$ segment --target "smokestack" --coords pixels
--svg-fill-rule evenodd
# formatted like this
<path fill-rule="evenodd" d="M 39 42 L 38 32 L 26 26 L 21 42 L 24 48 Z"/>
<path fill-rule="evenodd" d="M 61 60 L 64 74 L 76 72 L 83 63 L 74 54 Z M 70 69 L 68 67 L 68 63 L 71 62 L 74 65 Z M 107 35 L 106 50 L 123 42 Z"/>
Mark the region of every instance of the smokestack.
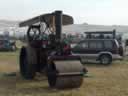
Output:
<path fill-rule="evenodd" d="M 61 40 L 62 26 L 62 11 L 55 11 L 55 21 L 56 33 L 56 37 L 57 41 L 60 41 Z"/>

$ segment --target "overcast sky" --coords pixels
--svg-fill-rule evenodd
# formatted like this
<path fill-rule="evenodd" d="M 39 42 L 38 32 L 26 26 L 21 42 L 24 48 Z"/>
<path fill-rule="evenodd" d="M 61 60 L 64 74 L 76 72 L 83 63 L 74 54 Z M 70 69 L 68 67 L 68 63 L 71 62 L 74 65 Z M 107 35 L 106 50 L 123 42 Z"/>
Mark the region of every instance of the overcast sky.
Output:
<path fill-rule="evenodd" d="M 128 25 L 128 0 L 0 0 L 0 19 L 15 20 L 22 20 L 45 13 L 54 11 L 55 10 L 63 10 L 64 13 L 71 15 L 74 17 L 75 23 L 82 23 L 86 22 L 90 24 L 111 25 Z"/>

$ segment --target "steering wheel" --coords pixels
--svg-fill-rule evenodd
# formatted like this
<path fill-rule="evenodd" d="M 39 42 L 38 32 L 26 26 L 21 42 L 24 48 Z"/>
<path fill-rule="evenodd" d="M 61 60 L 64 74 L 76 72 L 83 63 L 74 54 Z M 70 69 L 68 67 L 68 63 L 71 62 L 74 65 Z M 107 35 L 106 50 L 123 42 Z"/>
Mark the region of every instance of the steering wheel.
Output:
<path fill-rule="evenodd" d="M 39 37 L 41 33 L 40 28 L 40 26 L 30 26 L 27 33 L 28 40 L 31 42 L 31 41 L 38 40 Z"/>

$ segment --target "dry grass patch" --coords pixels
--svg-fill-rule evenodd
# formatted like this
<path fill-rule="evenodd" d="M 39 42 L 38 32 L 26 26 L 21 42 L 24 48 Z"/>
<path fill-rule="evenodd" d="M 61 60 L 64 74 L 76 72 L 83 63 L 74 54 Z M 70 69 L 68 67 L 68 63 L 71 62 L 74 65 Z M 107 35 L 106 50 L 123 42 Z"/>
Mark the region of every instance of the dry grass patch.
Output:
<path fill-rule="evenodd" d="M 87 78 L 84 78 L 84 80 L 83 84 L 80 88 L 70 89 L 61 90 L 53 89 L 49 88 L 48 85 L 47 78 L 43 76 L 39 75 L 33 80 L 24 80 L 17 72 L 17 76 L 15 77 L 0 77 L 0 96 L 128 96 L 128 61 L 126 60 L 124 61 L 114 62 L 113 64 L 109 66 L 105 66 L 94 64 L 89 64 L 85 65 L 87 68 L 91 76 Z M 1 66 L 6 66 L 5 69 L 5 70 L 9 70 L 14 71 L 18 70 L 18 52 L 14 53 L 9 53 L 3 54 L 5 53 L 0 53 L 0 68 L 2 68 L 1 71 L 3 68 Z"/>

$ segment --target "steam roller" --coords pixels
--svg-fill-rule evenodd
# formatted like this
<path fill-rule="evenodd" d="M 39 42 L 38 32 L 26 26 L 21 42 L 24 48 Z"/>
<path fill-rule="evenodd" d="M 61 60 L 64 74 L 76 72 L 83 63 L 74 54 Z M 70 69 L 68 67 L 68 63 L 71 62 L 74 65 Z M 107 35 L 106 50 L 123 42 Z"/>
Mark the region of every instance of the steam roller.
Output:
<path fill-rule="evenodd" d="M 76 88 L 80 87 L 83 82 L 83 75 L 87 73 L 87 69 L 80 63 L 80 57 L 78 56 L 72 55 L 72 51 L 70 47 L 70 44 L 66 43 L 61 37 L 62 31 L 62 25 L 66 25 L 73 24 L 73 19 L 72 17 L 68 15 L 62 14 L 62 11 L 54 11 L 56 12 L 41 15 L 22 22 L 18 25 L 21 27 L 26 27 L 28 26 L 27 34 L 26 35 L 25 46 L 22 47 L 20 53 L 20 58 L 19 56 L 20 62 L 20 72 L 22 77 L 26 79 L 34 79 L 34 78 L 36 75 L 36 73 L 45 73 L 48 79 L 49 86 L 53 88 L 59 88 L 57 89 L 64 88 Z"/>

